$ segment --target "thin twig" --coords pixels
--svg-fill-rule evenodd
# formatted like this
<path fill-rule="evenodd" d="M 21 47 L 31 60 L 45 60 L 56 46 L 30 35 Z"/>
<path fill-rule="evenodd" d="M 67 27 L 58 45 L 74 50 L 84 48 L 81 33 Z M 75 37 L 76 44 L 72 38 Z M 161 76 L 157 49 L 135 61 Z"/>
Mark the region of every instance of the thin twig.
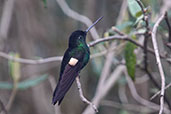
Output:
<path fill-rule="evenodd" d="M 125 71 L 124 70 L 125 74 L 128 84 L 129 87 L 132 95 L 133 97 L 137 102 L 150 108 L 158 111 L 160 106 L 147 100 L 143 98 L 138 94 L 134 84 L 130 77 L 129 76 L 126 70 Z M 165 113 L 170 114 L 170 113 L 169 109 L 168 109 L 164 107 L 165 111 L 164 109 Z"/>
<path fill-rule="evenodd" d="M 141 1 L 140 0 L 136 0 L 139 5 L 141 8 L 141 10 L 143 14 L 143 19 L 145 23 L 145 26 L 146 30 L 144 34 L 144 38 L 145 36 L 144 41 L 144 67 L 146 72 L 148 72 L 148 60 L 147 51 L 148 39 L 150 35 L 150 31 L 148 19 L 148 14 L 147 14 Z"/>
<path fill-rule="evenodd" d="M 150 100 L 152 100 L 158 95 L 161 93 L 161 90 L 159 91 L 150 98 Z M 169 83 L 165 88 L 165 90 L 169 88 L 170 86 L 171 88 L 171 83 Z"/>
<path fill-rule="evenodd" d="M 154 77 L 156 77 L 152 75 L 149 71 L 148 69 L 146 72 L 149 77 L 155 86 L 159 89 L 161 89 L 160 84 L 158 84 Z M 168 105 L 171 110 L 171 108 L 170 99 L 168 98 L 166 94 L 164 95 L 164 99 Z"/>
<path fill-rule="evenodd" d="M 8 114 L 6 109 L 2 101 L 0 99 L 0 107 L 1 107 L 0 114 L 1 114 L 1 112 L 5 112 L 3 113 Z"/>
<path fill-rule="evenodd" d="M 17 87 L 14 83 L 14 86 L 12 90 L 11 95 L 8 102 L 6 106 L 7 111 L 9 111 L 14 101 L 15 97 L 17 93 Z"/>
<path fill-rule="evenodd" d="M 148 52 L 147 54 L 148 50 L 147 52 L 148 40 L 151 35 L 150 32 L 149 22 L 148 19 L 149 18 L 147 12 L 146 12 L 142 3 L 140 0 L 136 0 L 139 5 L 141 8 L 141 10 L 143 14 L 143 19 L 145 23 L 145 26 L 146 30 L 144 34 L 144 69 L 147 74 L 156 87 L 160 89 L 160 86 L 149 71 L 148 68 L 148 54 L 147 56 Z M 170 102 L 168 101 L 166 96 L 164 96 L 165 100 L 166 100 L 169 107 L 170 107 Z"/>
<path fill-rule="evenodd" d="M 161 78 L 161 90 L 160 105 L 160 109 L 159 114 L 162 114 L 164 106 L 164 98 L 165 88 L 164 90 L 165 86 L 165 78 L 164 73 L 161 62 L 159 54 L 159 52 L 156 39 L 156 35 L 157 29 L 161 21 L 164 19 L 165 15 L 164 13 L 157 21 L 154 26 L 152 30 L 152 42 L 153 44 L 156 57 L 157 63 L 159 70 Z"/>
<path fill-rule="evenodd" d="M 115 35 L 111 36 L 103 38 L 98 39 L 89 43 L 89 47 L 92 47 L 98 44 L 106 41 L 115 40 L 123 40 L 128 41 L 143 49 L 144 49 L 144 46 L 139 43 L 128 36 L 126 35 L 121 36 L 119 35 Z M 147 48 L 147 51 L 152 54 L 154 55 L 155 54 L 153 49 L 149 48 Z M 166 58 L 165 56 L 160 54 L 160 57 L 166 59 L 166 60 L 170 65 L 171 63 L 171 61 L 167 59 Z"/>
<path fill-rule="evenodd" d="M 148 71 L 150 70 L 144 68 L 140 68 L 145 71 L 152 82 L 153 82 L 154 86 L 155 86 L 159 89 L 161 89 L 159 82 L 158 84 L 154 77 L 156 76 L 152 76 L 154 75 Z M 169 97 L 165 94 L 164 96 L 164 100 L 165 100 L 171 111 L 171 105 Z M 141 79 L 141 81 L 142 81 L 142 80 Z"/>
<path fill-rule="evenodd" d="M 112 36 L 107 37 L 103 38 L 100 38 L 96 40 L 89 43 L 89 47 L 92 47 L 98 44 L 99 43 L 112 40 L 124 40 L 129 41 L 142 48 L 144 47 L 142 45 L 138 43 L 134 40 L 130 38 L 126 35 L 121 36 L 119 35 L 114 35 Z"/>
<path fill-rule="evenodd" d="M 95 96 L 93 98 L 92 102 L 98 107 L 100 104 L 100 102 L 106 95 L 116 82 L 121 76 L 122 73 L 125 68 L 125 66 L 123 65 L 118 65 L 115 69 L 110 75 L 109 77 L 105 82 L 104 84 L 103 82 L 103 85 L 100 91 L 96 91 L 98 90 L 96 88 Z M 90 106 L 86 108 L 82 114 L 94 114 L 94 112 Z"/>
<path fill-rule="evenodd" d="M 2 42 L 2 40 L 6 39 L 9 31 L 11 21 L 13 13 L 14 10 L 13 10 L 15 2 L 15 0 L 5 0 L 4 9 L 3 7 L 2 17 L 1 15 L 2 18 L 0 24 L 0 42 Z"/>
<path fill-rule="evenodd" d="M 98 110 L 96 106 L 91 102 L 86 99 L 83 94 L 82 87 L 81 89 L 81 84 L 79 78 L 79 76 L 77 76 L 76 79 L 76 81 L 79 92 L 80 97 L 83 102 L 88 104 L 89 105 L 93 108 L 95 112 L 98 112 Z"/>
<path fill-rule="evenodd" d="M 6 59 L 15 61 L 20 63 L 27 64 L 33 64 L 34 65 L 47 63 L 56 61 L 54 62 L 58 61 L 61 61 L 62 59 L 62 57 L 61 56 L 53 57 L 46 58 L 37 60 L 25 59 L 21 58 L 17 58 L 13 56 L 11 56 L 3 52 L 0 52 L 0 57 L 6 58 Z"/>
<path fill-rule="evenodd" d="M 118 30 L 117 28 L 113 26 L 112 29 L 112 30 L 122 36 L 125 35 L 125 34 L 120 31 L 119 32 L 119 28 Z"/>
<path fill-rule="evenodd" d="M 140 0 L 136 0 L 139 5 L 141 8 L 141 10 L 143 14 L 143 20 L 145 21 L 146 25 L 145 25 L 147 30 L 145 31 L 148 32 L 149 32 L 150 28 L 149 27 L 148 16 L 146 10 L 145 10 L 143 5 L 141 1 Z"/>
<path fill-rule="evenodd" d="M 26 64 L 30 64 L 35 65 L 47 63 L 51 62 L 55 62 L 60 61 L 62 60 L 62 56 L 58 56 L 46 58 L 36 60 L 28 59 L 20 58 L 16 58 L 7 54 L 3 52 L 0 52 L 0 57 L 2 57 L 6 59 L 15 61 L 21 63 Z M 122 40 L 129 41 L 142 48 L 143 49 L 144 49 L 143 45 L 142 45 L 129 37 L 126 35 L 122 36 L 116 35 L 112 36 L 110 36 L 105 38 L 101 38 L 96 40 L 89 43 L 89 47 L 92 47 L 98 44 L 106 41 L 117 40 Z M 167 62 L 171 64 L 171 62 L 168 58 L 167 60 L 165 56 L 160 54 L 160 57 L 166 59 Z M 151 53 L 152 54 L 154 54 L 154 50 L 150 48 L 149 47 L 147 51 Z"/>

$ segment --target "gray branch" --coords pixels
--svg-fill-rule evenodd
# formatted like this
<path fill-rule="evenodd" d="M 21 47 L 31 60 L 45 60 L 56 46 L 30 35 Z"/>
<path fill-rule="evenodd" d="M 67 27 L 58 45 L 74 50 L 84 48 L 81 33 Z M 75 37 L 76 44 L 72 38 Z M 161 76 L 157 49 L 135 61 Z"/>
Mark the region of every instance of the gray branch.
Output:
<path fill-rule="evenodd" d="M 157 43 L 156 37 L 157 31 L 157 29 L 161 21 L 164 19 L 165 15 L 164 13 L 157 21 L 154 26 L 152 30 L 152 41 L 155 53 L 155 55 L 159 71 L 161 78 L 161 90 L 160 105 L 160 109 L 159 114 L 162 114 L 163 113 L 164 105 L 164 101 L 165 87 L 165 78 L 164 73 L 161 62 L 158 48 Z"/>

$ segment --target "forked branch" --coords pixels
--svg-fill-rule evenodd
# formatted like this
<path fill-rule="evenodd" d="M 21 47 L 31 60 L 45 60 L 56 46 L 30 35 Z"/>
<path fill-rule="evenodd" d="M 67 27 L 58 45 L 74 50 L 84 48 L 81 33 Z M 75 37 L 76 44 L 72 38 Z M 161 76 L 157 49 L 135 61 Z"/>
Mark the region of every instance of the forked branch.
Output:
<path fill-rule="evenodd" d="M 98 112 L 98 110 L 96 106 L 91 102 L 84 97 L 83 92 L 82 90 L 80 80 L 78 75 L 76 78 L 76 81 L 79 92 L 80 97 L 83 102 L 86 103 L 92 107 L 95 112 Z"/>

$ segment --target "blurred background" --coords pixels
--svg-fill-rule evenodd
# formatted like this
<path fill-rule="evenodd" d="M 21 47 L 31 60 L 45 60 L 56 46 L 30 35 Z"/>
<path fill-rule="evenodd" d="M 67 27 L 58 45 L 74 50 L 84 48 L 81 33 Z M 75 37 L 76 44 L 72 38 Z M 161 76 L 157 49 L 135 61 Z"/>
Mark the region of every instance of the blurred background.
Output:
<path fill-rule="evenodd" d="M 61 59 L 68 45 L 68 40 L 71 33 L 76 30 L 86 30 L 86 24 L 74 19 L 66 14 L 62 8 L 63 6 L 59 4 L 64 2 L 74 11 L 89 18 L 93 22 L 101 16 L 105 16 L 95 27 L 97 31 L 98 37 L 94 38 L 91 33 L 88 34 L 87 39 L 87 43 L 94 41 L 96 39 L 112 36 L 118 34 L 113 28 L 115 27 L 125 34 L 126 34 L 132 37 L 138 42 L 143 45 L 145 28 L 142 23 L 142 11 L 138 17 L 135 9 L 140 9 L 139 5 L 131 0 L 55 0 L 0 0 L 0 53 L 0 80 L 0 112 L 4 114 L 6 109 L 8 114 L 79 114 L 83 113 L 90 114 L 95 112 L 86 110 L 93 110 L 86 104 L 81 101 L 77 87 L 75 82 L 65 97 L 60 107 L 51 105 L 51 101 L 53 92 L 59 77 Z M 159 95 L 150 101 L 150 97 L 160 90 L 154 83 L 156 82 L 160 87 L 161 81 L 154 55 L 148 53 L 148 67 L 149 71 L 153 76 L 154 81 L 153 82 L 144 69 L 143 54 L 143 50 L 137 47 L 129 49 L 126 41 L 114 40 L 98 44 L 90 48 L 92 57 L 87 66 L 82 71 L 80 75 L 82 87 L 85 97 L 90 100 L 93 99 L 99 110 L 98 114 L 154 114 L 158 113 L 160 101 L 160 96 Z M 170 84 L 171 80 L 171 62 L 166 61 L 171 58 L 171 49 L 165 45 L 169 42 L 168 38 L 169 36 L 167 24 L 163 21 L 159 29 L 157 37 L 160 50 L 165 57 L 162 61 L 166 78 L 166 85 Z M 147 12 L 149 18 L 150 28 L 152 28 L 158 18 L 165 10 L 168 11 L 168 19 L 171 24 L 171 2 L 168 0 L 141 0 Z M 34 60 L 51 57 L 59 56 L 59 60 L 54 61 L 41 64 L 37 63 L 21 63 L 12 61 L 3 56 L 4 53 L 11 57 Z M 133 55 L 137 55 L 133 60 L 135 63 L 127 63 L 133 66 L 133 70 L 129 70 L 128 74 L 124 72 L 125 67 L 125 59 L 131 60 L 126 56 L 134 57 Z M 169 105 L 171 97 L 171 90 L 169 87 L 166 91 L 168 102 L 165 101 L 165 113 L 169 113 Z M 131 74 L 130 72 L 134 73 L 131 76 L 135 78 L 134 85 L 136 88 L 137 95 L 134 88 L 131 90 L 128 82 L 132 83 L 129 77 L 125 78 L 125 75 Z M 135 54 L 126 55 L 126 50 L 132 50 Z M 153 48 L 150 36 L 148 42 L 148 46 Z M 100 83 L 101 77 L 105 77 L 104 83 Z M 105 84 L 111 84 L 107 88 Z M 134 10 L 130 10 L 132 6 Z M 137 31 L 140 35 L 137 36 Z M 67 11 L 69 9 L 63 8 Z"/>

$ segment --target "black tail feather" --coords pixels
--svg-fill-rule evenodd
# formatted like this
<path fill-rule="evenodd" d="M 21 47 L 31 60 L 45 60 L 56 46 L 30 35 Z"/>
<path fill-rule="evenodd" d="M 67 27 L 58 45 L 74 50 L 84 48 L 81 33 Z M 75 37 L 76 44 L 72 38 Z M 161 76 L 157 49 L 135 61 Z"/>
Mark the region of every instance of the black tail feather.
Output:
<path fill-rule="evenodd" d="M 74 66 L 66 65 L 63 75 L 62 75 L 60 80 L 59 81 L 55 90 L 53 94 L 52 104 L 55 105 L 58 101 L 58 105 L 60 105 L 65 95 L 71 86 L 79 72 L 80 66 L 78 63 L 76 66 Z"/>

